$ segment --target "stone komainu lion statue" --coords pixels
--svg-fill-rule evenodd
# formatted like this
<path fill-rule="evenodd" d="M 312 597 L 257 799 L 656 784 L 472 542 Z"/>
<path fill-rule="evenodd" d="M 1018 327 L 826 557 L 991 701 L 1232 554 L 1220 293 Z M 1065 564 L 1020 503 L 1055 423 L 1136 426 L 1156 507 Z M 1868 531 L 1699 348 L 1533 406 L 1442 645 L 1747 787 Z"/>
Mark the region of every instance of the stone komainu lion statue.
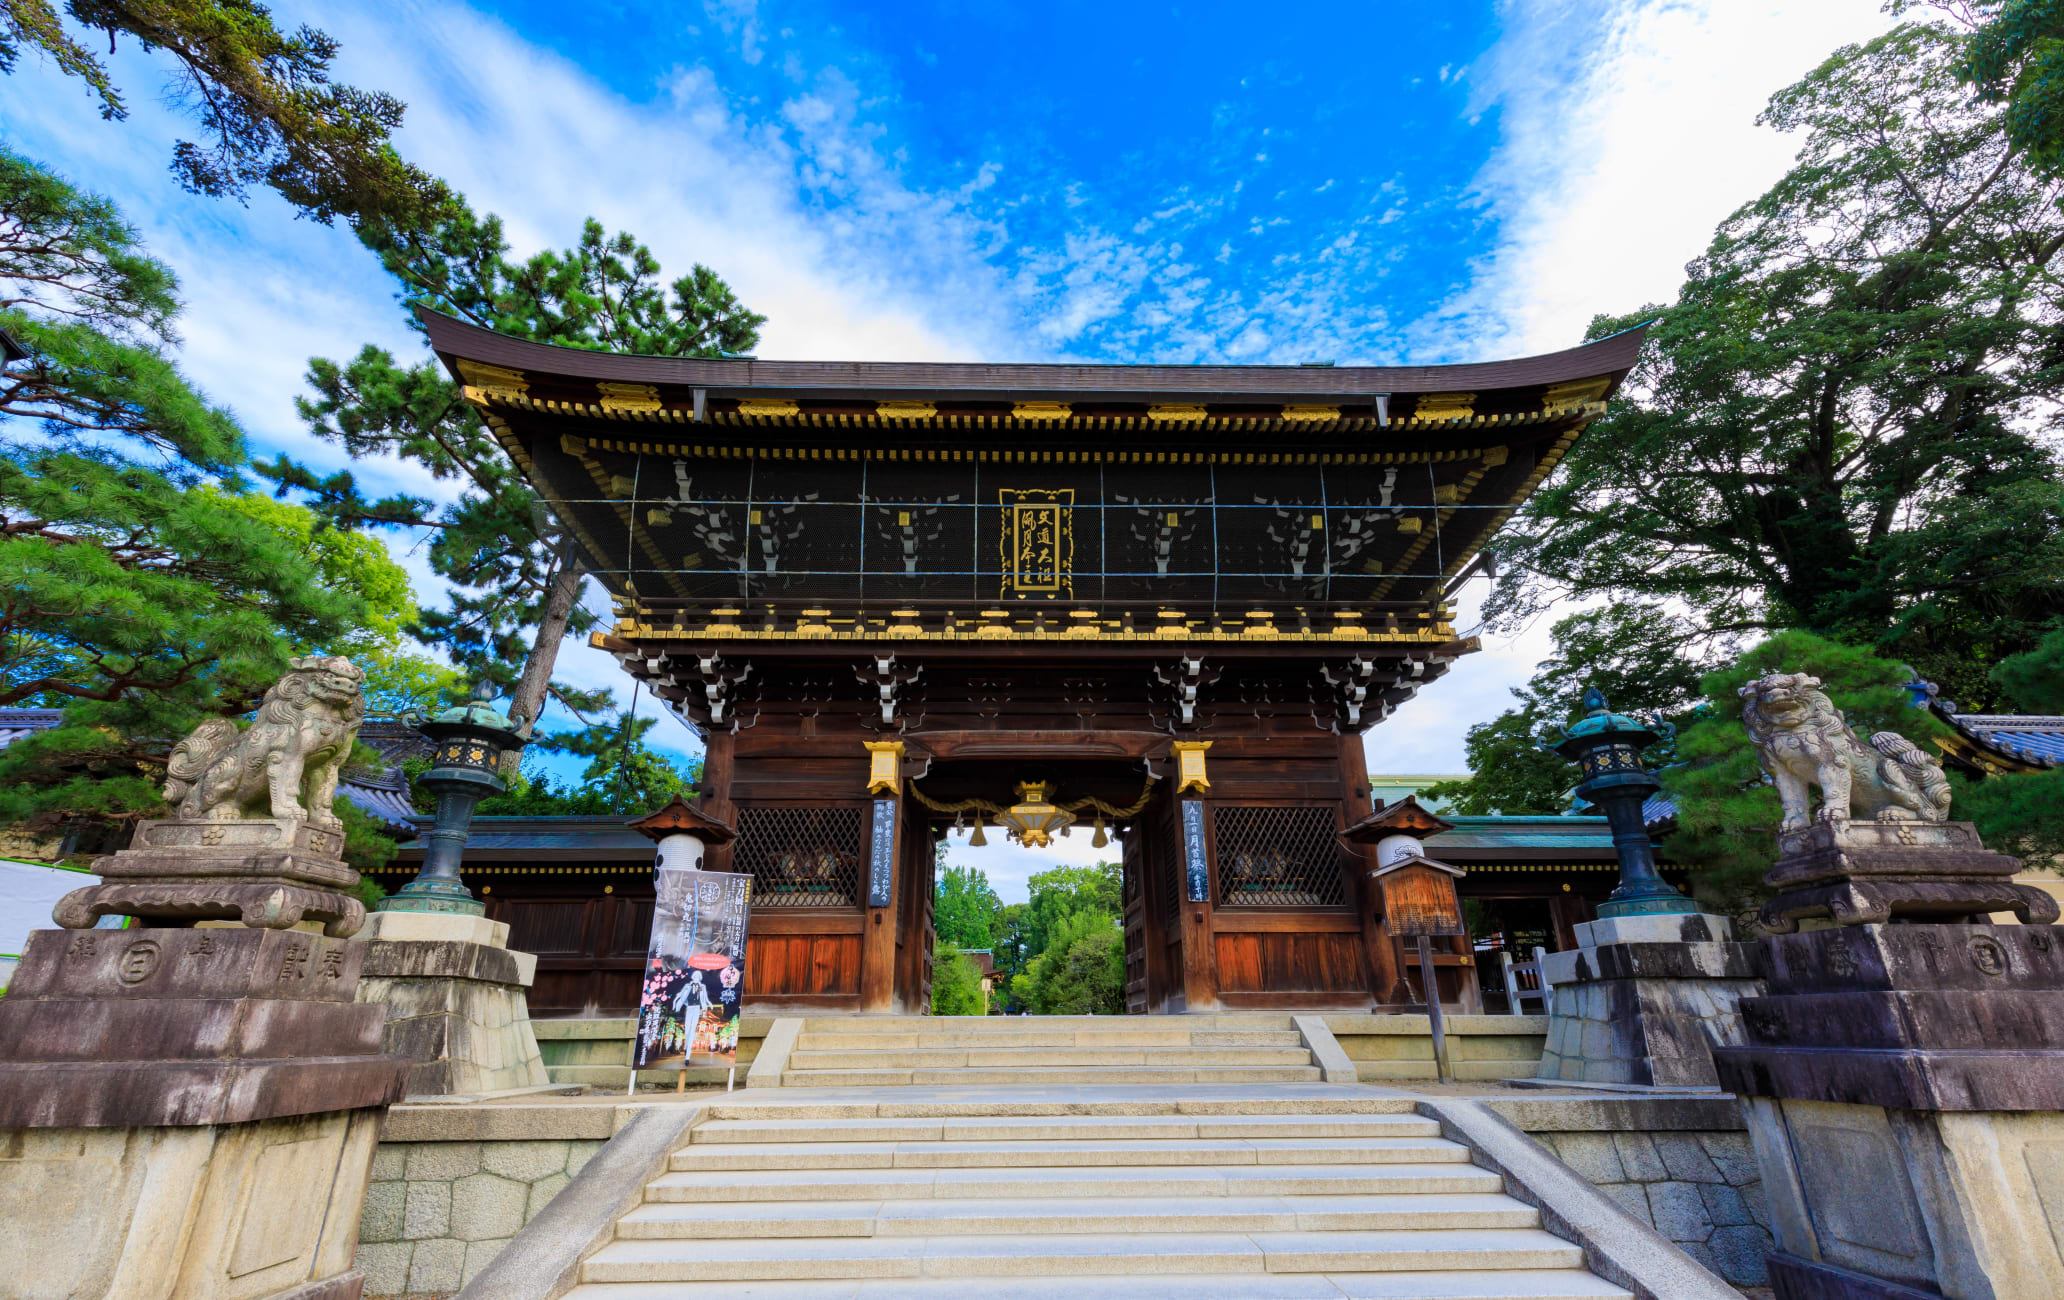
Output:
<path fill-rule="evenodd" d="M 364 672 L 347 658 L 312 656 L 292 659 L 289 672 L 266 693 L 252 726 L 241 730 L 227 719 L 210 719 L 199 726 L 171 753 L 164 795 L 181 819 L 230 821 L 248 818 L 306 819 L 312 824 L 335 830 L 339 824 L 332 805 L 341 769 L 355 742 L 364 713 Z"/>
<path fill-rule="evenodd" d="M 1742 687 L 1743 719 L 1765 771 L 1774 779 L 1782 802 L 1784 831 L 1804 829 L 1811 819 L 1809 785 L 1818 784 L 1822 792 L 1821 820 L 1946 821 L 1952 792 L 1941 765 L 1895 731 L 1873 733 L 1868 745 L 1861 741 L 1811 675 L 1771 674 Z"/>

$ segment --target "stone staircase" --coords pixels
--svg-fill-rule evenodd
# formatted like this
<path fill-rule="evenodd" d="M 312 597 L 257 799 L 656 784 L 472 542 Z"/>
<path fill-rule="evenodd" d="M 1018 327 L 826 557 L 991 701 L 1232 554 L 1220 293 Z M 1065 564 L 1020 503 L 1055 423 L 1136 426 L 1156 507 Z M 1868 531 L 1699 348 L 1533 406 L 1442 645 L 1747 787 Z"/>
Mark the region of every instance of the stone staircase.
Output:
<path fill-rule="evenodd" d="M 780 1076 L 783 1087 L 1238 1083 L 1318 1081 L 1322 1074 L 1287 1014 L 1233 1014 L 1157 1017 L 1044 1016 L 1040 1017 L 852 1017 L 807 1019 Z"/>
<path fill-rule="evenodd" d="M 584 1261 L 569 1300 L 843 1300 L 980 1296 L 982 1300 L 1124 1297 L 1128 1300 L 1596 1300 L 1630 1295 L 1584 1271 L 1579 1248 L 1539 1228 L 1539 1216 L 1401 1099 L 1269 1095 L 1259 1090 L 1191 1088 L 1187 1100 L 1148 1090 L 1101 1090 L 1109 1100 L 978 1100 L 717 1102 L 608 1242 Z"/>

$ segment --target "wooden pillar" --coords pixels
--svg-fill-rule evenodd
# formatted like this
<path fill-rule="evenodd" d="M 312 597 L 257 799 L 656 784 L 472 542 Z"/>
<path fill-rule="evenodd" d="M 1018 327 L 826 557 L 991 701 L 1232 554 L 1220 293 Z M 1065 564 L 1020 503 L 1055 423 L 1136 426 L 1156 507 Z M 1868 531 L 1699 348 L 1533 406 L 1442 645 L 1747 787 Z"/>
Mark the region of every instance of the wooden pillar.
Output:
<path fill-rule="evenodd" d="M 1213 1012 L 1220 1009 L 1213 906 L 1215 894 L 1214 847 L 1209 808 L 1203 796 L 1209 788 L 1203 755 L 1212 742 L 1178 741 L 1173 747 L 1178 776 L 1173 802 L 1176 858 L 1175 886 L 1178 891 L 1182 965 L 1180 976 L 1186 1012 Z"/>
<path fill-rule="evenodd" d="M 1581 896 L 1569 890 L 1569 885 L 1565 884 L 1549 897 L 1549 911 L 1557 951 L 1572 950 L 1579 946 L 1574 931 L 1575 925 L 1585 923 L 1592 919 L 1590 904 Z"/>
<path fill-rule="evenodd" d="M 861 941 L 860 1014 L 896 1014 L 896 977 L 898 938 L 896 899 L 904 826 L 900 774 L 901 742 L 871 742 L 867 744 L 874 765 L 869 784 L 873 797 L 869 827 L 869 850 L 863 865 L 862 893 L 865 921 Z"/>
<path fill-rule="evenodd" d="M 1374 846 L 1345 846 L 1353 863 L 1347 896 L 1356 898 L 1372 997 L 1378 1005 L 1402 1005 L 1413 1001 L 1413 993 L 1405 976 L 1398 945 L 1385 927 L 1380 890 L 1371 885 L 1369 874 L 1377 866 Z M 1374 812 L 1361 734 L 1347 733 L 1338 737 L 1339 766 L 1345 822 L 1349 825 Z"/>
<path fill-rule="evenodd" d="M 706 738 L 701 787 L 704 792 L 700 811 L 715 820 L 736 826 L 738 819 L 732 797 L 732 782 L 735 765 L 735 734 L 728 730 L 713 730 Z M 722 844 L 710 846 L 706 851 L 704 869 L 715 872 L 731 872 L 735 844 L 728 841 Z"/>

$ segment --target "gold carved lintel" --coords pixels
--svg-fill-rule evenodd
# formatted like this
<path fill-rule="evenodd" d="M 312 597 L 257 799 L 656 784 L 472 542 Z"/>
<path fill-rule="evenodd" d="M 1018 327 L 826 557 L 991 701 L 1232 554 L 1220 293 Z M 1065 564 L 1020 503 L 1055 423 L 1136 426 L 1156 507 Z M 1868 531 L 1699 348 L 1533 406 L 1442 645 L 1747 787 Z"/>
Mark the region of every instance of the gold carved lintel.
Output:
<path fill-rule="evenodd" d="M 1026 421 L 1063 421 L 1072 417 L 1071 404 L 1055 402 L 1021 402 L 1013 404 L 1012 414 L 1015 419 Z"/>
<path fill-rule="evenodd" d="M 646 384 L 607 382 L 597 382 L 596 386 L 603 410 L 632 411 L 658 411 L 664 406 L 655 386 Z"/>
<path fill-rule="evenodd" d="M 741 416 L 772 417 L 793 417 L 800 413 L 798 403 L 792 399 L 752 398 L 740 400 L 737 413 Z"/>
<path fill-rule="evenodd" d="M 1599 376 L 1584 379 L 1567 381 L 1548 386 L 1543 398 L 1544 408 L 1551 409 L 1584 404 L 1602 399 L 1611 384 L 1611 376 Z"/>
<path fill-rule="evenodd" d="M 1190 422 L 1201 421 L 1207 417 L 1207 408 L 1200 404 L 1151 404 L 1146 416 L 1152 422 Z"/>
<path fill-rule="evenodd" d="M 510 399 L 527 395 L 528 379 L 522 371 L 459 358 L 456 364 L 464 384 L 466 398 L 481 403 L 489 399 Z"/>
<path fill-rule="evenodd" d="M 1413 418 L 1423 420 L 1458 420 L 1470 418 L 1474 415 L 1475 392 L 1423 394 L 1419 396 Z"/>
<path fill-rule="evenodd" d="M 938 412 L 934 403 L 928 402 L 904 401 L 881 401 L 876 404 L 875 414 L 880 419 L 911 419 L 926 420 L 934 418 Z"/>
<path fill-rule="evenodd" d="M 1285 421 L 1294 423 L 1311 422 L 1326 422 L 1337 421 L 1341 416 L 1340 410 L 1337 406 L 1315 405 L 1290 405 L 1283 408 L 1279 418 Z"/>

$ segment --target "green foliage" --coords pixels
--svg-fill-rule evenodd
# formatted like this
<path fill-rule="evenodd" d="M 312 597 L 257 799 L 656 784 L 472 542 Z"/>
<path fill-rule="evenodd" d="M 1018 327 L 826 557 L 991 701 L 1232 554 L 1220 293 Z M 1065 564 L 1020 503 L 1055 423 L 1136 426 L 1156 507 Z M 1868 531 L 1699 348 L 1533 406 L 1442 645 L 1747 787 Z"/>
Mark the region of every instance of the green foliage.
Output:
<path fill-rule="evenodd" d="M 435 207 L 444 192 L 437 182 L 400 159 L 388 142 L 403 117 L 403 103 L 390 95 L 332 83 L 328 72 L 339 45 L 325 33 L 307 26 L 288 32 L 275 27 L 267 8 L 250 0 L 67 0 L 61 13 L 52 0 L 0 0 L 0 73 L 13 72 L 24 50 L 38 50 L 66 74 L 81 79 L 100 102 L 103 119 L 121 120 L 128 110 L 102 58 L 84 41 L 105 39 L 112 54 L 119 34 L 166 56 L 169 102 L 185 107 L 204 132 L 202 142 L 179 141 L 173 151 L 173 172 L 192 193 L 242 198 L 253 183 L 268 186 L 306 214 L 320 220 L 406 217 Z"/>
<path fill-rule="evenodd" d="M 932 980 L 932 1014 L 940 1016 L 977 1016 L 985 1014 L 980 970 L 957 946 L 943 944 L 935 950 Z"/>
<path fill-rule="evenodd" d="M 1974 781 L 1952 772 L 1952 817 L 1975 823 L 1989 848 L 2028 859 L 2033 866 L 2064 857 L 2064 767 L 2040 772 L 1990 775 Z"/>
<path fill-rule="evenodd" d="M 467 702 L 470 686 L 463 675 L 449 665 L 413 653 L 394 651 L 374 653 L 357 661 L 368 675 L 363 689 L 368 716 L 398 717 L 411 712 L 429 714 Z"/>
<path fill-rule="evenodd" d="M 577 601 L 591 559 L 555 524 L 458 387 L 433 359 L 405 365 L 383 348 L 367 345 L 347 364 L 317 357 L 307 375 L 312 394 L 297 403 L 311 434 L 344 448 L 354 460 L 389 456 L 411 461 L 458 490 L 446 505 L 413 494 L 368 498 L 349 469 L 323 477 L 285 457 L 259 467 L 281 490 L 301 493 L 337 529 L 430 530 L 430 567 L 457 587 L 445 608 L 424 611 L 415 634 L 444 652 L 469 675 L 512 687 L 511 713 L 534 723 L 549 694 L 581 717 L 611 707 L 608 691 L 581 691 L 550 679 L 560 642 L 594 623 Z M 497 216 L 479 217 L 454 196 L 431 222 L 368 224 L 359 234 L 400 284 L 399 297 L 412 327 L 420 330 L 413 308 L 432 308 L 513 337 L 571 347 L 682 356 L 710 356 L 751 348 L 764 319 L 741 306 L 724 281 L 705 266 L 667 283 L 651 253 L 626 233 L 612 236 L 590 219 L 575 248 L 514 260 Z"/>
<path fill-rule="evenodd" d="M 1117 917 L 1099 910 L 1087 910 L 1068 915 L 1054 927 L 1048 948 L 1036 956 L 1012 984 L 1013 1001 L 1039 1014 L 1064 1015 L 1104 1014 L 1123 1015 L 1126 1011 L 1124 992 L 1123 936 Z"/>
<path fill-rule="evenodd" d="M 1771 100 L 1761 122 L 1803 136 L 1797 165 L 1764 194 L 1729 216 L 1689 273 L 1676 304 L 1594 323 L 1594 337 L 1655 317 L 1648 346 L 1622 394 L 1500 538 L 1501 585 L 1491 608 L 1494 626 L 1512 627 L 1559 598 L 1659 602 L 1681 614 L 1690 646 L 1797 626 L 1907 661 L 1957 699 L 1986 707 L 1992 666 L 2028 645 L 2064 611 L 2064 479 L 2051 448 L 2063 375 L 2054 339 L 2064 291 L 2055 269 L 2064 234 L 2059 186 L 2014 151 L 1998 111 L 1975 103 L 1956 75 L 1964 48 L 1946 28 L 1909 25 L 1835 55 Z"/>
<path fill-rule="evenodd" d="M 373 651 L 390 644 L 413 606 L 405 575 L 381 550 L 317 543 L 309 512 L 246 494 L 236 476 L 245 459 L 245 440 L 228 413 L 209 406 L 163 355 L 177 307 L 175 279 L 145 253 L 112 205 L 9 153 L 0 155 L 0 324 L 36 354 L 0 376 L 0 705 L 64 707 L 65 723 L 0 751 L 0 820 L 46 828 L 67 816 L 113 822 L 158 812 L 158 768 L 172 744 L 206 716 L 235 716 L 251 709 L 296 653 Z"/>
<path fill-rule="evenodd" d="M 1993 679 L 2010 703 L 2021 709 L 2038 714 L 2064 714 L 2064 626 L 2047 634 L 2034 648 L 2002 660 L 1993 672 Z"/>
<path fill-rule="evenodd" d="M 934 926 L 939 942 L 964 950 L 992 950 L 997 942 L 1002 904 L 983 871 L 977 868 L 946 867 L 940 875 L 934 905 Z"/>
<path fill-rule="evenodd" d="M 1931 753 L 1935 742 L 1952 734 L 1932 713 L 1909 706 L 1904 685 L 1910 677 L 1903 665 L 1804 631 L 1787 631 L 1771 637 L 1703 680 L 1706 709 L 1677 739 L 1681 765 L 1659 774 L 1678 807 L 1678 828 L 1668 844 L 1672 860 L 1692 866 L 1694 891 L 1703 904 L 1734 913 L 1767 896 L 1759 880 L 1777 856 L 1776 835 L 1782 815 L 1775 787 L 1764 776 L 1741 716 L 1740 688 L 1753 679 L 1775 672 L 1807 673 L 1821 679 L 1823 691 L 1861 738 L 1878 731 L 1897 731 Z"/>
<path fill-rule="evenodd" d="M 999 970 L 1013 971 L 1009 986 L 1012 1004 L 1042 1014 L 1124 1014 L 1123 936 L 1120 927 L 1122 870 L 1118 863 L 1100 863 L 1093 866 L 1061 866 L 1030 876 L 1028 903 L 1003 909 L 1003 936 L 998 945 Z"/>
<path fill-rule="evenodd" d="M 1465 744 L 1473 779 L 1437 783 L 1424 790 L 1425 798 L 1446 800 L 1445 809 L 1463 815 L 1556 814 L 1569 806 L 1576 768 L 1537 743 L 1550 726 L 1566 726 L 1582 715 L 1581 697 L 1587 686 L 1598 685 L 1616 710 L 1659 714 L 1674 724 L 1688 722 L 1699 701 L 1699 680 L 1707 664 L 1695 650 L 1681 620 L 1654 606 L 1629 603 L 1581 612 L 1561 619 L 1551 629 L 1556 652 L 1540 664 L 1527 686 L 1513 690 L 1521 705 L 1467 731 Z M 1644 755 L 1651 767 L 1673 762 L 1672 744 L 1665 740 Z"/>
<path fill-rule="evenodd" d="M 345 832 L 344 859 L 354 870 L 365 872 L 384 865 L 391 860 L 397 850 L 394 842 L 381 832 L 371 816 L 341 795 L 334 800 L 334 808 L 342 823 Z M 369 909 L 378 900 L 376 896 L 368 904 Z M 380 887 L 367 880 L 375 891 Z"/>
<path fill-rule="evenodd" d="M 2040 168 L 2053 173 L 2064 167 L 2064 5 L 2055 0 L 1970 0 L 1967 6 L 1958 6 L 1980 22 L 1966 44 L 1960 75 L 1977 86 L 1983 100 L 2005 106 L 2005 128 L 2009 138 Z"/>

